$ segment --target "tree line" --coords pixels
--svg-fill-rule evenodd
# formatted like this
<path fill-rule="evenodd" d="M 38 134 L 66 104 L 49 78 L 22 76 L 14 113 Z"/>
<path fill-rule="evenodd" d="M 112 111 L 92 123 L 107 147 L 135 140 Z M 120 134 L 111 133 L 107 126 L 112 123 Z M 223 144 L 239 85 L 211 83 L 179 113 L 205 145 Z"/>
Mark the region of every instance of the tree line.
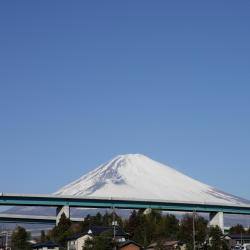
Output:
<path fill-rule="evenodd" d="M 111 226 L 114 219 L 119 223 L 117 224 L 125 230 L 129 235 L 130 239 L 135 241 L 143 246 L 147 246 L 152 243 L 157 243 L 157 248 L 160 250 L 164 250 L 164 242 L 167 240 L 177 240 L 186 245 L 188 250 L 193 248 L 194 241 L 195 242 L 197 249 L 210 249 L 215 250 L 228 249 L 223 237 L 223 233 L 219 227 L 209 227 L 208 222 L 205 218 L 196 214 L 184 214 L 181 219 L 177 219 L 176 215 L 163 213 L 153 210 L 146 214 L 144 210 L 133 210 L 127 219 L 122 218 L 116 214 L 107 212 L 104 214 L 98 213 L 93 216 L 89 215 L 85 217 L 84 221 L 77 223 L 71 222 L 63 213 L 59 222 L 59 223 L 46 233 L 43 230 L 41 233 L 40 242 L 53 241 L 65 247 L 67 242 L 67 238 L 77 233 L 87 233 L 91 226 Z M 23 227 L 17 227 L 12 234 L 12 249 L 30 249 L 29 235 Z M 89 240 L 83 250 L 89 250 L 93 249 L 98 250 L 112 249 L 113 243 L 111 235 L 100 235 Z M 237 225 L 229 229 L 229 233 L 239 233 L 243 234 L 250 233 L 250 229 L 246 231 L 242 225 Z"/>

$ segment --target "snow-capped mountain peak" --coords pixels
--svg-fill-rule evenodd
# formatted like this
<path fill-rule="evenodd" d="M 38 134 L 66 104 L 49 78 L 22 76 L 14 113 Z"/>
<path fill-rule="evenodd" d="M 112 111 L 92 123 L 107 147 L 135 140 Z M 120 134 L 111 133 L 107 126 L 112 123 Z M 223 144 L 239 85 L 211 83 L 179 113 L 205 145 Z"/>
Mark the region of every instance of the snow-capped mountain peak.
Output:
<path fill-rule="evenodd" d="M 191 178 L 183 174 L 172 168 L 155 161 L 141 154 L 128 154 L 126 155 L 119 155 L 111 160 L 79 178 L 79 179 L 67 185 L 56 192 L 55 194 L 60 195 L 90 196 L 109 198 L 146 199 L 155 199 L 169 201 L 173 201 L 209 203 L 220 203 L 230 205 L 242 204 L 250 203 L 243 199 L 225 193 Z"/>

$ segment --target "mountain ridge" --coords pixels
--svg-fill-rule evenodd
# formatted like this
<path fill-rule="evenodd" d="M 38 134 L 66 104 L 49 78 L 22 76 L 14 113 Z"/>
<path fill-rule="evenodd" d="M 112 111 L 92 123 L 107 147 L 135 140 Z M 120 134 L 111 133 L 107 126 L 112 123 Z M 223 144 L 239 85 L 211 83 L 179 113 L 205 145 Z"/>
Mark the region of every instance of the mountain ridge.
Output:
<path fill-rule="evenodd" d="M 205 184 L 191 178 L 170 167 L 152 160 L 144 155 L 136 154 L 130 154 L 126 155 L 119 155 L 110 160 L 72 182 L 58 190 L 53 194 L 61 195 L 90 196 L 88 197 L 101 196 L 104 198 L 111 198 L 112 194 L 111 192 L 106 192 L 108 186 L 119 189 L 121 198 L 131 198 L 131 194 L 133 194 L 134 198 L 143 199 L 156 200 L 155 193 L 155 189 L 150 194 L 150 185 L 152 185 L 152 179 L 155 180 L 156 176 L 159 178 L 155 181 L 153 181 L 153 185 L 160 185 L 156 190 L 160 192 L 165 197 L 160 197 L 164 200 L 171 200 L 167 196 L 169 192 L 164 193 L 162 188 L 172 190 L 179 186 L 183 179 L 190 183 L 194 185 L 192 188 L 184 186 L 180 191 L 186 191 L 193 188 L 198 188 L 201 193 L 195 193 L 194 197 L 190 197 L 194 199 L 187 200 L 188 197 L 179 196 L 174 192 L 172 198 L 180 202 L 196 202 L 204 202 L 206 201 L 203 195 L 211 197 L 208 201 L 211 203 L 211 199 L 220 203 L 225 203 L 225 205 L 246 205 L 250 206 L 250 201 L 224 192 Z M 56 216 L 56 208 L 32 207 L 21 207 L 13 207 L 4 212 L 12 214 L 45 215 Z M 71 216 L 80 217 L 85 217 L 88 213 L 93 215 L 101 211 L 107 211 L 104 209 L 93 209 L 71 208 Z M 226 221 L 226 225 L 232 225 L 240 222 L 242 224 L 247 224 L 244 215 L 238 220 L 232 215 L 225 215 Z M 146 179 L 146 185 L 149 186 L 138 190 L 136 186 L 145 185 L 145 181 L 140 181 L 145 177 Z M 123 216 L 128 216 L 129 211 L 121 210 L 117 210 Z M 131 181 L 130 176 L 131 174 L 137 176 Z M 138 191 L 143 191 L 142 193 L 138 193 L 143 196 L 137 198 Z M 161 169 L 162 172 L 157 171 L 152 173 L 152 169 L 156 170 Z M 170 188 L 174 183 L 174 188 Z M 120 192 L 124 192 L 122 197 Z M 148 165 L 145 169 L 145 164 Z M 149 191 L 150 195 L 147 196 Z M 113 191 L 114 189 L 108 190 Z M 121 170 L 125 168 L 126 170 Z"/>
<path fill-rule="evenodd" d="M 128 154 L 124 155 L 119 155 L 79 178 L 63 187 L 53 194 L 60 195 L 87 196 L 93 197 L 114 198 L 121 197 L 131 199 L 155 199 L 187 202 L 212 203 L 221 203 L 227 205 L 243 205 L 250 204 L 248 200 L 226 193 L 194 179 L 168 166 L 153 160 L 141 154 Z"/>

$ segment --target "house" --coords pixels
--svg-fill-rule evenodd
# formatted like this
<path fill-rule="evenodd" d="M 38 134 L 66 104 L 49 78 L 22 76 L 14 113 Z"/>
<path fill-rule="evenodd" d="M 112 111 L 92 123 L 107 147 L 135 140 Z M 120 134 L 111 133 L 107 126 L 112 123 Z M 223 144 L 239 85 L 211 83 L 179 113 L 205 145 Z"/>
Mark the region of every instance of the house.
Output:
<path fill-rule="evenodd" d="M 94 236 L 98 236 L 104 234 L 108 235 L 108 234 L 113 236 L 114 234 L 117 241 L 123 241 L 128 238 L 129 234 L 123 231 L 123 229 L 119 226 L 100 226 L 93 226 L 89 228 L 88 233 L 90 235 Z"/>
<path fill-rule="evenodd" d="M 129 240 L 125 240 L 127 241 L 121 242 L 118 244 L 118 250 L 139 250 L 143 249 L 143 247 L 137 243 L 133 241 Z"/>
<path fill-rule="evenodd" d="M 84 233 L 76 234 L 71 237 L 70 236 L 67 240 L 67 250 L 82 250 L 82 248 L 87 240 L 90 239 L 95 236 L 99 236 L 103 234 L 108 234 L 112 236 L 115 234 L 116 241 L 119 242 L 124 242 L 128 238 L 128 234 L 123 231 L 120 226 L 115 226 L 115 228 L 112 226 L 107 227 L 101 226 L 91 226 L 88 231 Z"/>
<path fill-rule="evenodd" d="M 42 243 L 39 243 L 32 245 L 32 249 L 35 250 L 60 250 L 61 248 L 62 247 L 58 244 L 54 242 L 50 241 Z"/>
<path fill-rule="evenodd" d="M 181 246 L 180 242 L 175 240 L 167 240 L 162 242 L 161 241 L 161 245 L 165 248 L 164 249 L 168 250 L 179 249 L 185 249 L 185 247 L 183 246 Z M 153 250 L 158 249 L 158 244 L 159 243 L 155 242 L 151 244 L 145 249 L 149 250 Z"/>
<path fill-rule="evenodd" d="M 92 237 L 91 235 L 84 233 L 80 233 L 76 234 L 72 236 L 67 239 L 67 250 L 75 250 L 82 249 L 82 248 L 85 244 L 86 240 L 91 239 Z"/>
<path fill-rule="evenodd" d="M 237 245 L 242 245 L 248 243 L 250 243 L 250 234 L 229 234 L 231 233 L 224 235 L 224 238 L 226 241 L 229 248 L 231 248 Z"/>
<path fill-rule="evenodd" d="M 9 250 L 11 249 L 10 245 L 11 247 L 11 238 L 12 232 L 8 230 L 4 230 L 0 232 L 0 250 Z"/>

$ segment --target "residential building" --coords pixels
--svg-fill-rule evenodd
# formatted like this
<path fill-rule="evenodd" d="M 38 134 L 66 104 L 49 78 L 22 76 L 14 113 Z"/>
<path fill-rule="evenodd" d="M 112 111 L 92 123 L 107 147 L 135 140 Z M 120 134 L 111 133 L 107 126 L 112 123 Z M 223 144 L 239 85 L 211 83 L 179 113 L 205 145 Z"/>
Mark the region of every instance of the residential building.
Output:
<path fill-rule="evenodd" d="M 179 243 L 181 242 L 174 240 L 167 240 L 162 242 L 161 241 L 161 245 L 165 248 L 163 249 L 170 250 L 179 249 L 183 250 L 187 248 L 182 244 Z M 158 249 L 158 244 L 159 243 L 155 242 L 151 244 L 145 249 L 149 250 L 153 250 Z"/>
<path fill-rule="evenodd" d="M 230 249 L 235 246 L 238 245 L 242 245 L 248 243 L 250 243 L 250 234 L 226 234 L 224 237 L 224 238 L 227 242 L 228 246 Z"/>
<path fill-rule="evenodd" d="M 139 250 L 143 249 L 143 247 L 137 243 L 133 241 L 129 240 L 125 240 L 127 241 L 121 242 L 118 244 L 118 250 Z"/>
<path fill-rule="evenodd" d="M 61 248 L 62 247 L 58 244 L 54 242 L 50 241 L 42 243 L 39 243 L 32 245 L 32 249 L 35 250 L 60 250 Z"/>
<path fill-rule="evenodd" d="M 0 233 L 0 250 L 4 249 L 5 250 L 9 250 L 11 249 L 10 245 L 11 247 L 11 239 L 12 231 L 8 230 L 2 230 Z"/>
<path fill-rule="evenodd" d="M 124 232 L 121 228 L 122 227 L 117 226 L 113 227 L 113 226 L 106 227 L 102 226 L 91 226 L 88 231 L 84 233 L 76 234 L 72 236 L 67 239 L 67 250 L 82 250 L 82 248 L 84 245 L 87 239 L 90 239 L 95 236 L 99 236 L 104 234 L 109 235 L 112 237 L 115 235 L 115 238 L 117 242 L 125 242 L 128 237 L 128 234 Z"/>
<path fill-rule="evenodd" d="M 78 233 L 80 234 L 76 234 L 72 236 L 67 239 L 67 250 L 78 250 L 82 249 L 82 248 L 85 244 L 86 240 L 91 239 L 92 237 L 91 235 L 84 233 Z"/>

